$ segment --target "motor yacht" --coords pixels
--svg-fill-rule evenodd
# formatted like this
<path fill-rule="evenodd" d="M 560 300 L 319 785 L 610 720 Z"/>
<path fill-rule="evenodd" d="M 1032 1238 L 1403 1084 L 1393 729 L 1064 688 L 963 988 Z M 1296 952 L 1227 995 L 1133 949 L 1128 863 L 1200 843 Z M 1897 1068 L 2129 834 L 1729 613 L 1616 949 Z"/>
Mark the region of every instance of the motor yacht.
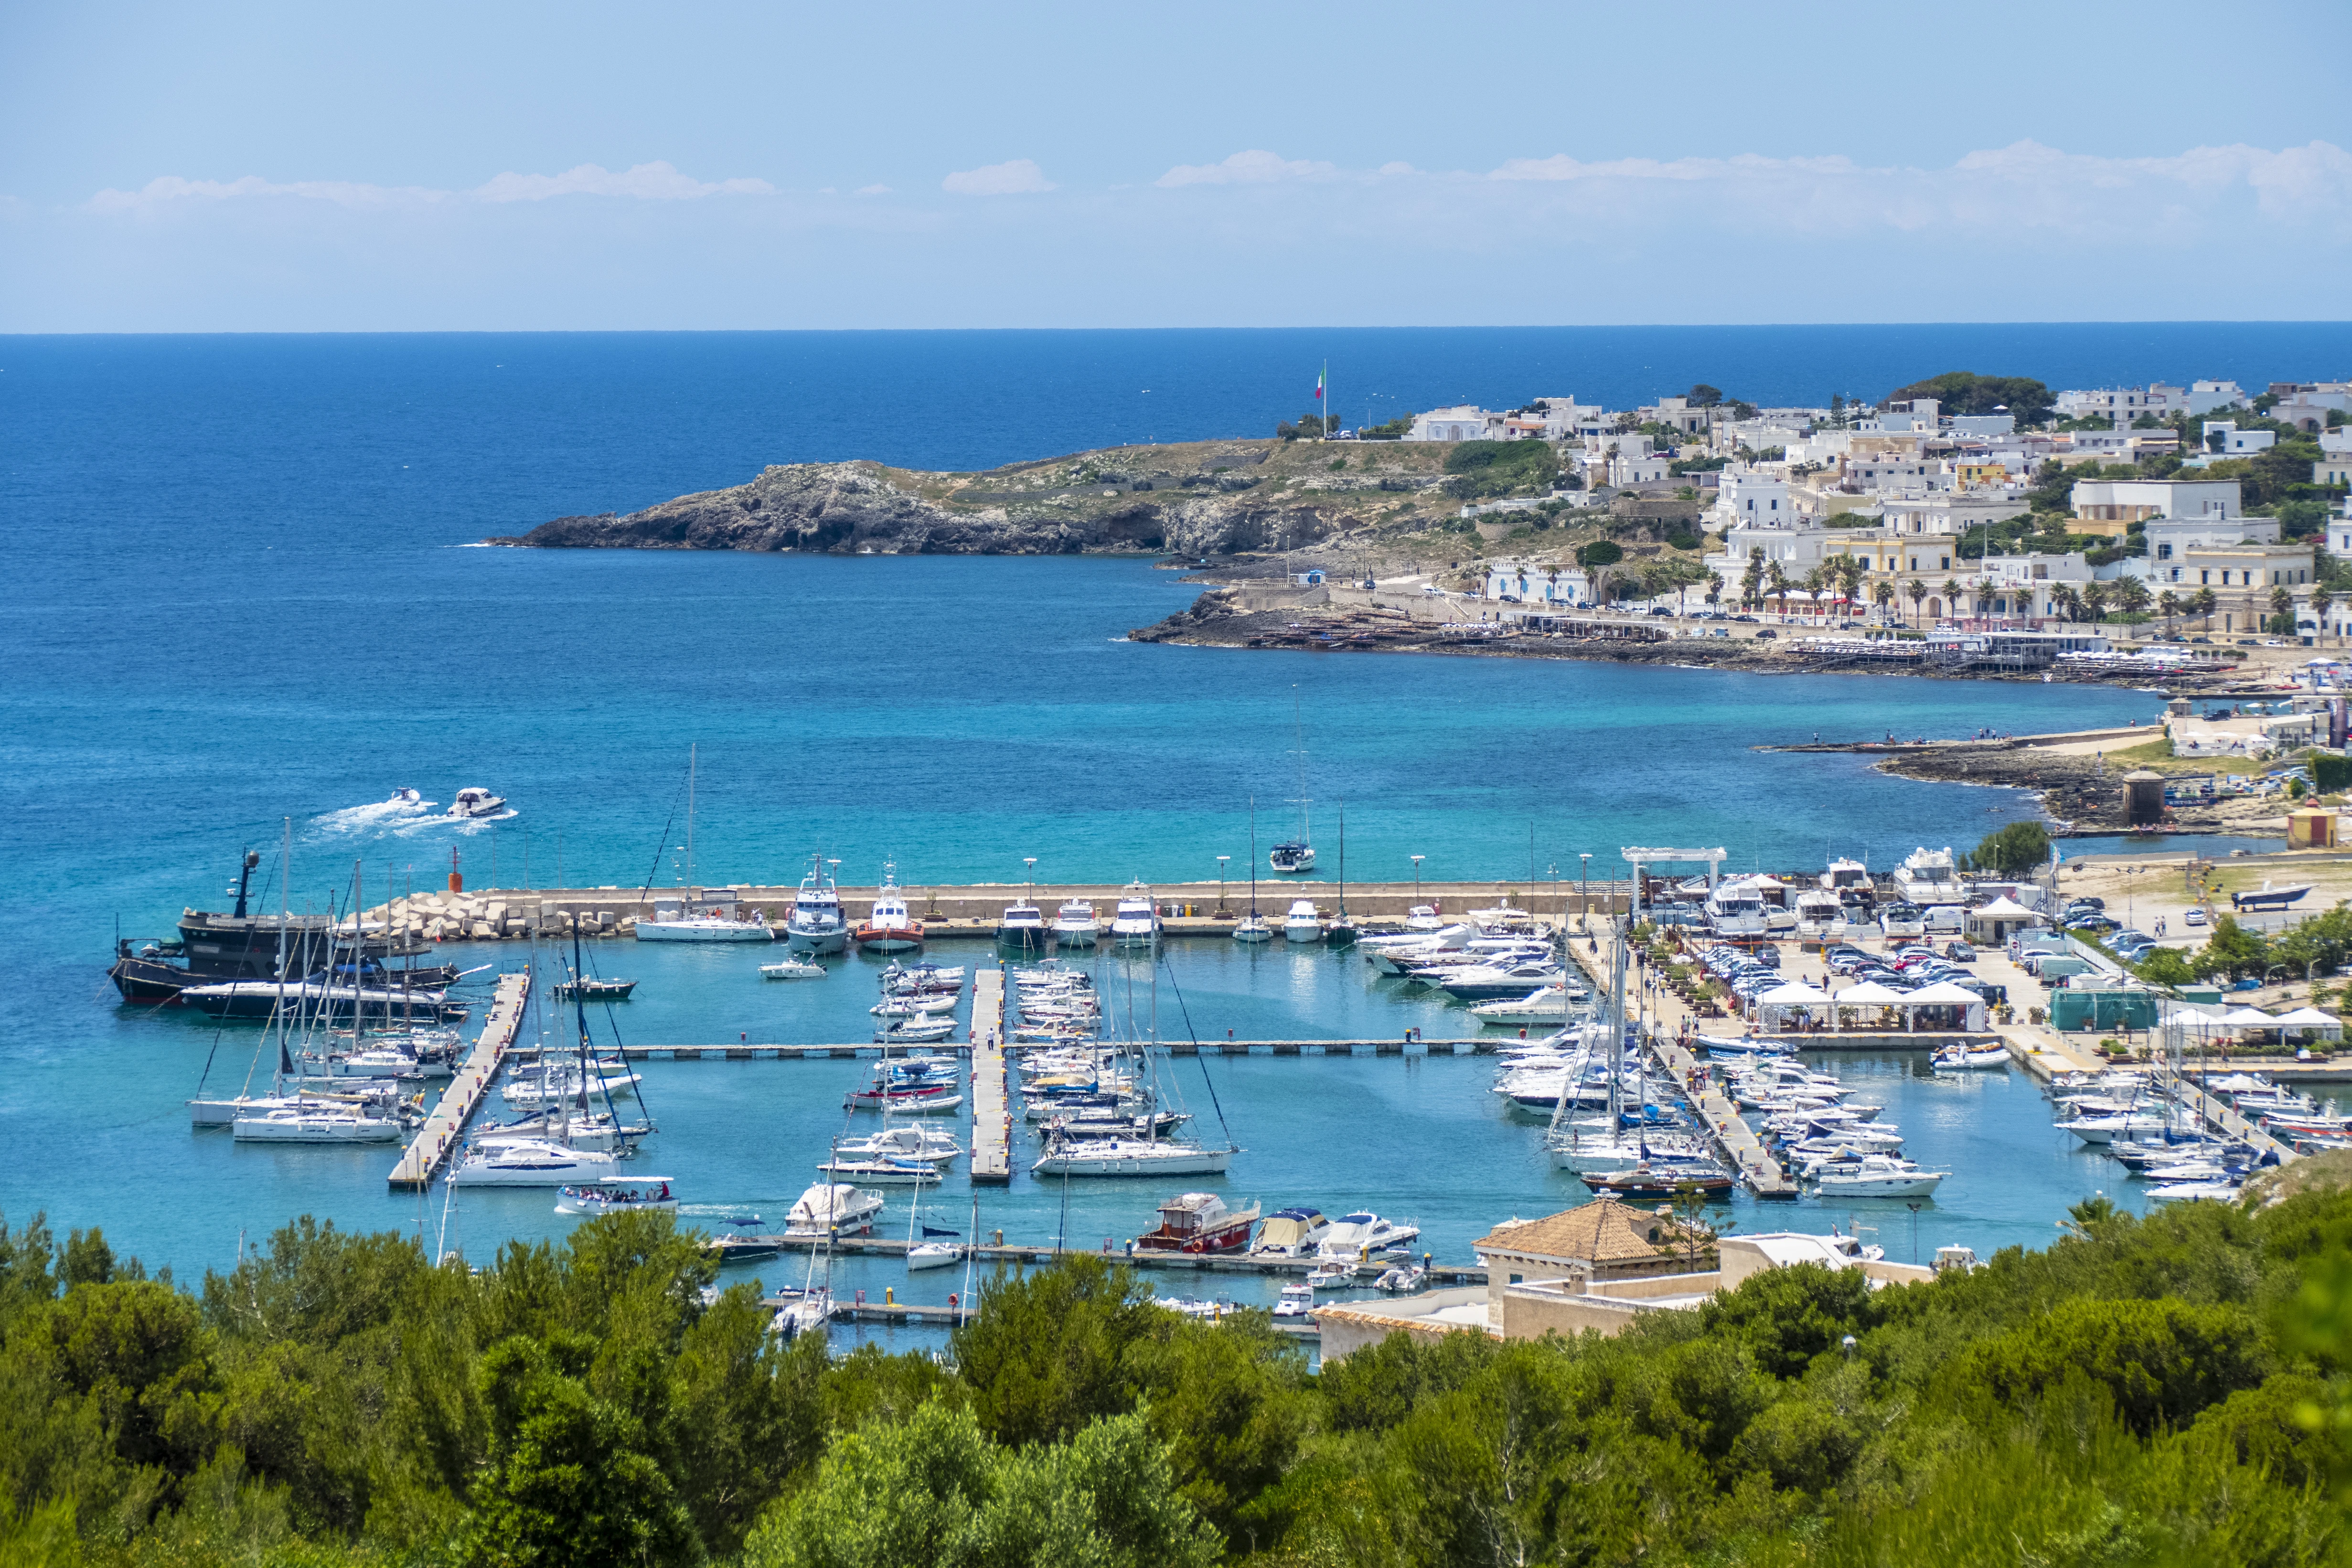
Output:
<path fill-rule="evenodd" d="M 1391 1249 L 1403 1248 L 1420 1236 L 1421 1229 L 1415 1222 L 1391 1222 L 1367 1210 L 1347 1214 L 1332 1225 L 1317 1246 L 1316 1256 L 1321 1260 L 1358 1263 Z"/>
<path fill-rule="evenodd" d="M 1454 999 L 1472 1002 L 1525 996 L 1529 989 L 1560 980 L 1563 973 L 1558 964 L 1548 958 L 1528 958 L 1505 966 L 1474 966 L 1450 973 L 1435 982 L 1437 988 Z"/>
<path fill-rule="evenodd" d="M 840 1139 L 834 1146 L 835 1155 L 859 1159 L 885 1157 L 927 1161 L 936 1164 L 948 1164 L 964 1154 L 950 1135 L 929 1125 L 903 1124 L 887 1127 L 866 1137 Z"/>
<path fill-rule="evenodd" d="M 1843 935 L 1845 925 L 1844 905 L 1837 893 L 1822 889 L 1800 891 L 1795 900 L 1796 931 L 1800 939 L 1816 941 L 1832 940 Z"/>
<path fill-rule="evenodd" d="M 1297 1283 L 1283 1286 L 1277 1301 L 1271 1312 L 1274 1317 L 1303 1317 L 1311 1314 L 1314 1305 L 1314 1288 L 1311 1284 Z"/>
<path fill-rule="evenodd" d="M 1110 929 L 1110 936 L 1115 945 L 1127 947 L 1150 946 L 1153 943 L 1160 926 L 1150 890 L 1139 881 L 1129 883 L 1118 898 Z"/>
<path fill-rule="evenodd" d="M 2086 1144 L 2107 1145 L 2119 1137 L 2134 1139 L 2163 1132 L 2168 1124 L 2167 1116 L 2154 1112 L 2126 1112 L 2122 1113 L 2080 1116 L 2056 1124 L 2060 1128 L 2072 1134 Z"/>
<path fill-rule="evenodd" d="M 1855 859 L 1838 857 L 1831 860 L 1826 870 L 1818 880 L 1819 888 L 1840 894 L 1842 903 L 1848 901 L 1845 894 L 1859 894 L 1866 900 L 1872 893 L 1874 883 L 1864 862 Z"/>
<path fill-rule="evenodd" d="M 1310 899 L 1298 899 L 1291 904 L 1283 923 L 1282 933 L 1287 941 L 1298 943 L 1314 943 L 1323 941 L 1324 926 L 1314 901 Z"/>
<path fill-rule="evenodd" d="M 491 817 L 506 810 L 509 803 L 505 798 L 494 795 L 488 789 L 477 787 L 470 787 L 458 789 L 446 813 L 449 818 L 476 819 Z M 404 795 L 415 791 L 403 791 Z"/>
<path fill-rule="evenodd" d="M 1912 1161 L 1890 1155 L 1869 1154 L 1851 1162 L 1835 1162 L 1821 1166 L 1815 1179 L 1819 1193 L 1824 1197 L 1929 1197 L 1950 1172 L 1924 1169 Z"/>
<path fill-rule="evenodd" d="M 895 882 L 895 863 L 886 863 L 885 880 L 877 891 L 866 923 L 856 929 L 852 938 L 862 951 L 890 953 L 916 950 L 924 944 L 923 925 L 912 917 L 903 894 Z"/>
<path fill-rule="evenodd" d="M 1897 897 L 1918 905 L 1966 904 L 1966 890 L 1958 874 L 1953 852 L 1948 847 L 1935 851 L 1922 847 L 1915 849 L 1892 873 Z"/>
<path fill-rule="evenodd" d="M 849 925 L 839 900 L 834 874 L 838 861 L 827 862 L 820 856 L 813 858 L 812 871 L 803 879 L 785 925 L 785 937 L 793 953 L 820 956 L 845 954 L 849 940 Z"/>
<path fill-rule="evenodd" d="M 1500 1027 L 1564 1024 L 1568 1019 L 1572 999 L 1564 979 L 1536 987 L 1523 997 L 1483 1001 L 1473 1006 L 1471 1011 L 1486 1025 Z M 1586 994 L 1580 989 L 1575 999 L 1581 1000 Z"/>
<path fill-rule="evenodd" d="M 1760 937 L 1768 931 L 1762 894 L 1748 882 L 1736 880 L 1720 883 L 1708 895 L 1703 908 L 1710 928 L 1718 937 Z"/>
<path fill-rule="evenodd" d="M 870 1231 L 873 1218 L 885 1207 L 887 1200 L 881 1194 L 864 1190 L 847 1183 L 822 1183 L 808 1187 L 793 1204 L 786 1219 L 784 1236 L 802 1239 L 821 1238 L 833 1234 L 856 1235 Z"/>
<path fill-rule="evenodd" d="M 617 1176 L 621 1155 L 612 1151 L 578 1149 L 551 1139 L 478 1138 L 448 1176 L 453 1186 L 557 1186 L 607 1180 Z"/>
<path fill-rule="evenodd" d="M 1042 954 L 1046 946 L 1049 928 L 1038 905 L 1023 901 L 1005 906 L 994 933 L 998 946 L 1020 952 Z"/>
<path fill-rule="evenodd" d="M 1254 1255 L 1288 1257 L 1311 1256 L 1329 1229 L 1329 1222 L 1318 1209 L 1309 1206 L 1294 1206 L 1278 1210 L 1261 1226 L 1258 1241 L 1252 1250 Z"/>
<path fill-rule="evenodd" d="M 1884 940 L 1890 943 L 1924 937 L 1926 931 L 1925 912 L 1921 907 L 1909 902 L 1898 901 L 1880 908 L 1877 918 Z"/>
<path fill-rule="evenodd" d="M 1051 928 L 1056 946 L 1064 948 L 1089 948 L 1095 946 L 1099 935 L 1099 928 L 1092 904 L 1079 899 L 1072 899 L 1062 904 L 1057 911 Z"/>
<path fill-rule="evenodd" d="M 828 977 L 828 971 L 821 965 L 806 958 L 794 957 L 782 961 L 760 965 L 760 973 L 764 979 L 821 979 Z"/>

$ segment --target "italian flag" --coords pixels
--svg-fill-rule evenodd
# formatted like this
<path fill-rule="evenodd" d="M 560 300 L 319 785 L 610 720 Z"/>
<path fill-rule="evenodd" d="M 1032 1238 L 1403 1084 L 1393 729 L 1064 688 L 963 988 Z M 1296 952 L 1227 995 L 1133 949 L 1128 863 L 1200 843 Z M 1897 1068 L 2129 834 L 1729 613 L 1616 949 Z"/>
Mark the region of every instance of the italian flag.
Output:
<path fill-rule="evenodd" d="M 1319 372 L 1314 394 L 1318 401 L 1325 396 L 1325 383 L 1328 372 Z"/>

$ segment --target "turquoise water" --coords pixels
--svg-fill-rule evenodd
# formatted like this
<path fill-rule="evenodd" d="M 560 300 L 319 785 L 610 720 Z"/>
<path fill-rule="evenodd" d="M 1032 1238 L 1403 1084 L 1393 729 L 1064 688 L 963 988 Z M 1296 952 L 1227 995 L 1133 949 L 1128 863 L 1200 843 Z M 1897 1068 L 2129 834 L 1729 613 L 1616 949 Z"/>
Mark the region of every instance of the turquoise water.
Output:
<path fill-rule="evenodd" d="M 1884 779 L 1857 758 L 1758 754 L 1756 745 L 1802 738 L 2046 729 L 2152 716 L 2143 694 L 1836 676 L 1801 679 L 1583 664 L 1174 649 L 1120 641 L 1197 591 L 1140 560 L 758 558 L 677 553 L 549 555 L 460 548 L 564 512 L 625 507 L 740 477 L 761 461 L 868 452 L 922 465 L 979 465 L 1122 439 L 1136 387 L 1169 391 L 1162 438 L 1253 424 L 1281 345 L 1247 335 L 907 334 L 794 339 L 14 340 L 0 343 L 0 524 L 13 579 L 0 603 L 0 768 L 8 976 L 0 1011 L 0 1211 L 92 1226 L 152 1260 L 198 1270 L 303 1210 L 364 1226 L 418 1221 L 420 1205 L 385 1195 L 383 1153 L 253 1149 L 188 1133 L 182 1106 L 205 1068 L 242 1074 L 252 1036 L 119 1007 L 101 975 L 114 932 L 162 934 L 184 904 L 218 908 L 237 852 L 295 827 L 294 906 L 326 908 L 363 861 L 369 889 L 438 883 L 457 849 L 469 884 L 642 883 L 679 841 L 687 747 L 701 748 L 696 848 L 706 880 L 785 880 L 820 847 L 856 883 L 893 858 L 910 884 L 1015 878 L 1029 855 L 1045 879 L 1210 879 L 1219 855 L 1245 858 L 1253 795 L 1262 842 L 1290 823 L 1294 699 L 1303 710 L 1318 842 L 1330 847 L 1344 800 L 1350 877 L 1504 877 L 1612 865 L 1623 843 L 1725 844 L 1735 864 L 1792 868 L 1976 840 L 2023 810 L 2013 793 Z M 1495 1218 L 1565 1200 L 1528 1130 L 1500 1117 L 1476 1061 L 1211 1062 L 1243 1156 L 1229 1192 L 1418 1212 L 1447 1257 Z M 678 1063 L 648 1071 L 664 1130 L 652 1160 L 716 1203 L 790 1201 L 833 1128 L 852 1063 Z M 1350 960 L 1213 946 L 1174 956 L 1200 1028 L 1312 1039 L 1449 1027 L 1370 987 Z M 857 982 L 818 995 L 695 971 L 749 958 L 605 948 L 599 961 L 645 972 L 646 998 L 621 1014 L 634 1044 L 841 1027 L 863 1016 Z M 1600 342 L 1482 334 L 1391 338 L 1399 395 L 1440 402 L 1465 363 L 1475 389 L 1574 376 L 1578 393 L 1623 402 L 1700 340 Z M 2084 1186 L 2074 1166 L 1993 1159 L 1978 1177 L 1995 1188 L 1947 1239 L 2034 1239 Z M 1908 330 L 1724 341 L 1752 362 L 1910 364 L 1994 340 Z M 473 783 L 510 795 L 520 814 L 500 826 L 390 825 L 362 808 L 405 785 L 439 800 Z M 2140 329 L 2056 334 L 2069 367 L 2139 364 L 2202 340 Z M 541 1197 L 474 1200 L 459 1218 L 467 1250 L 553 1224 Z M 1073 1187 L 1071 1234 L 1131 1234 L 1159 1195 Z M 1015 1184 L 1002 1223 L 1034 1235 L 1045 1200 Z M 2047 1139 L 2031 1092 L 2017 1136 Z"/>

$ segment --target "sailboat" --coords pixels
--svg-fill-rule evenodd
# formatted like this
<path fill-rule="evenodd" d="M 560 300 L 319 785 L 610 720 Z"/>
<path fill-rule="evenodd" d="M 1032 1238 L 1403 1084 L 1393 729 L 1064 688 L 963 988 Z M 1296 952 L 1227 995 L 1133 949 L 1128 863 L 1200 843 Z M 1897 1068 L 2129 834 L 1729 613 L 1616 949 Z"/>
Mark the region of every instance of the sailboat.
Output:
<path fill-rule="evenodd" d="M 1330 946 L 1339 947 L 1350 946 L 1358 939 L 1358 927 L 1347 909 L 1345 899 L 1345 831 L 1344 800 L 1339 808 L 1339 902 L 1336 915 L 1325 923 L 1326 939 Z"/>
<path fill-rule="evenodd" d="M 683 870 L 687 898 L 684 904 L 669 900 L 657 901 L 653 920 L 638 919 L 633 931 L 637 941 L 721 942 L 772 941 L 778 935 L 756 911 L 752 919 L 738 919 L 738 909 L 731 900 L 706 901 L 701 889 L 694 886 L 695 797 L 698 747 L 690 746 L 687 813 L 687 837 Z"/>
<path fill-rule="evenodd" d="M 1301 806 L 1301 830 L 1297 839 L 1276 844 L 1268 854 L 1271 870 L 1278 873 L 1296 874 L 1312 871 L 1316 863 L 1316 854 L 1311 843 L 1311 828 L 1308 810 L 1311 801 L 1307 796 L 1307 757 L 1303 730 L 1303 716 L 1297 687 L 1294 684 L 1294 706 L 1297 745 L 1294 753 L 1298 758 L 1300 796 L 1295 801 Z"/>
<path fill-rule="evenodd" d="M 1249 862 L 1252 867 L 1250 905 L 1247 916 L 1236 925 L 1233 935 L 1236 941 L 1247 943 L 1260 943 L 1271 940 L 1272 927 L 1261 915 L 1256 904 L 1255 845 L 1254 800 L 1252 796 L 1250 802 L 1250 825 L 1251 849 Z"/>
<path fill-rule="evenodd" d="M 935 1236 L 955 1236 L 957 1232 L 935 1229 L 919 1223 L 921 1188 L 919 1184 L 911 1193 L 908 1239 L 906 1258 L 908 1270 L 914 1271 L 951 1265 L 961 1256 L 961 1248 L 951 1243 L 929 1239 Z M 918 1240 L 918 1233 L 926 1239 Z"/>

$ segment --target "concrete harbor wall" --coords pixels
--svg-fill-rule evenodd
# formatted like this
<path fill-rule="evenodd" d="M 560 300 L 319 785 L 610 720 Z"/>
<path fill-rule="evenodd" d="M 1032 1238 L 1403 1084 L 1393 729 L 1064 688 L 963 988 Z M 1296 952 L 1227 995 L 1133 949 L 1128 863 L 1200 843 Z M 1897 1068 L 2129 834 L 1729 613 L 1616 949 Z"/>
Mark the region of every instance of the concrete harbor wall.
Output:
<path fill-rule="evenodd" d="M 520 939 L 572 933 L 575 923 L 582 936 L 626 936 L 638 918 L 652 918 L 656 901 L 735 904 L 747 915 L 755 909 L 781 928 L 798 890 L 796 884 L 706 884 L 699 887 L 509 889 L 423 893 L 373 906 L 363 916 L 420 941 Z M 1415 903 L 1433 904 L 1446 916 L 1507 904 L 1548 925 L 1577 917 L 1588 903 L 1587 890 L 1573 879 L 1545 881 L 1348 883 L 1344 889 L 1347 911 L 1358 921 L 1400 925 Z M 985 883 L 899 888 L 929 940 L 991 937 L 1005 907 L 1028 896 L 1051 922 L 1059 904 L 1075 898 L 1092 903 L 1098 924 L 1108 926 L 1124 885 Z M 1150 889 L 1169 937 L 1227 936 L 1251 905 L 1249 883 L 1245 880 L 1160 884 Z M 1261 877 L 1256 900 L 1260 914 L 1277 922 L 1295 899 L 1312 898 L 1327 918 L 1339 911 L 1343 888 L 1335 879 Z M 1624 907 L 1630 883 L 1595 880 L 1589 884 L 1589 904 L 1595 915 Z M 837 894 L 853 925 L 866 916 L 877 889 L 843 886 Z"/>

